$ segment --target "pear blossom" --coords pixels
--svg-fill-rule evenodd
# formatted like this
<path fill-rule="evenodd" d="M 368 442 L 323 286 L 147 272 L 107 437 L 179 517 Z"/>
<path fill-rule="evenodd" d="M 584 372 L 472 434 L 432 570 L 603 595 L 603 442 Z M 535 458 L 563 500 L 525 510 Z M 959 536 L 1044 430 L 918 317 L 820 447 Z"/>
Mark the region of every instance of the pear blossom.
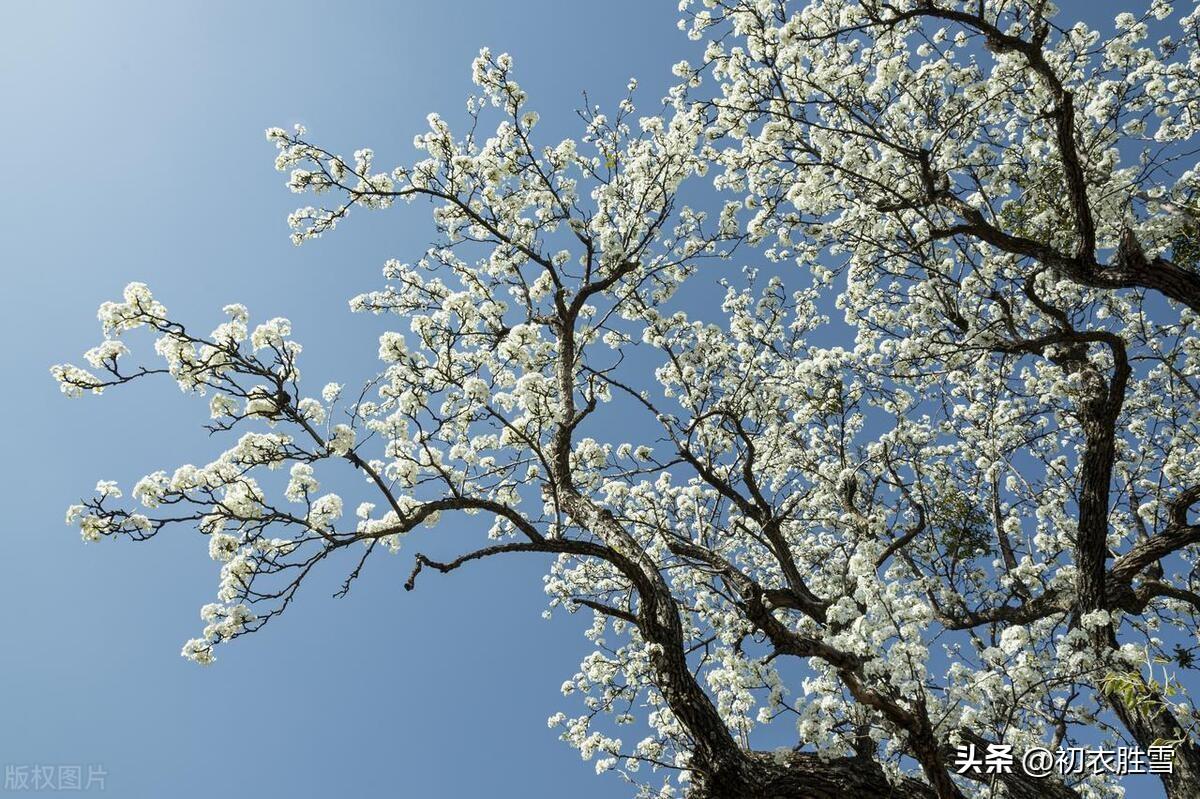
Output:
<path fill-rule="evenodd" d="M 393 166 L 367 146 L 344 158 L 297 126 L 266 131 L 289 190 L 309 198 L 288 219 L 296 244 L 352 226 L 359 212 L 413 213 L 431 203 L 433 244 L 384 263 L 379 285 L 350 299 L 350 311 L 382 317 L 389 331 L 362 339 L 378 371 L 311 383 L 291 323 L 233 303 L 208 337 L 173 317 L 144 283 L 99 307 L 100 343 L 50 371 L 69 398 L 161 377 L 208 402 L 209 429 L 227 443 L 217 458 L 151 473 L 134 484 L 128 506 L 116 481 L 102 481 L 65 515 L 84 540 L 152 538 L 164 528 L 190 524 L 207 537 L 217 587 L 182 655 L 200 664 L 287 610 L 311 573 L 338 568 L 336 553 L 407 560 L 407 590 L 479 559 L 534 553 L 546 557 L 546 617 L 569 616 L 590 644 L 547 724 L 600 773 L 619 772 L 641 797 L 866 795 L 958 799 L 1004 795 L 1118 799 L 1134 786 L 1104 772 L 1043 779 L 954 767 L 950 753 L 965 742 L 1014 748 L 1170 743 L 1176 771 L 1161 781 L 1168 799 L 1200 796 L 1200 722 L 1185 678 L 1200 621 L 1200 284 L 1197 138 L 1200 134 L 1200 14 L 1160 0 L 1105 20 L 1077 20 L 1048 2 L 682 0 L 680 49 L 696 42 L 665 102 L 640 113 L 637 81 L 615 105 L 579 108 L 575 137 L 550 139 L 507 54 L 479 51 L 465 125 L 432 113 L 413 141 L 417 157 Z M 443 537 L 462 554 L 438 561 L 407 545 Z M 758 749 L 765 728 L 793 745 Z M 362 570 L 351 565 L 339 594 L 351 591 Z M 360 478 L 343 491 L 337 472 Z"/>

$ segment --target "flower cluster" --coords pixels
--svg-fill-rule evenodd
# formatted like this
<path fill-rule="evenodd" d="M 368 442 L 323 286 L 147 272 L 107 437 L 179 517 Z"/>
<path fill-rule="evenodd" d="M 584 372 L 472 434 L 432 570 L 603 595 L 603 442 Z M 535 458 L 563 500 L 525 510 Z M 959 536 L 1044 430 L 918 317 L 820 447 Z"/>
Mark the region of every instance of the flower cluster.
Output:
<path fill-rule="evenodd" d="M 119 535 L 141 540 L 174 523 L 197 527 L 219 565 L 217 596 L 183 655 L 208 664 L 217 645 L 254 631 L 285 609 L 311 569 L 351 545 L 359 558 L 342 589 L 345 593 L 377 546 L 394 553 L 418 526 L 478 525 L 480 546 L 444 563 L 417 553 L 408 582 L 480 559 L 525 551 L 555 556 L 544 585 L 551 610 L 589 614 L 591 651 L 562 691 L 586 710 L 548 720 L 600 772 L 619 769 L 647 797 L 761 792 L 799 778 L 817 757 L 829 778 L 905 791 L 922 778 L 940 798 L 990 795 L 991 786 L 948 770 L 942 753 L 968 737 L 1024 748 L 1108 737 L 1122 723 L 1132 737 L 1179 736 L 1179 756 L 1200 767 L 1190 699 L 1142 664 L 1189 663 L 1200 616 L 1195 509 L 1200 502 L 1200 278 L 1197 271 L 1200 181 L 1192 145 L 1200 133 L 1198 20 L 1156 0 L 1143 15 L 1121 14 L 1108 31 L 1063 21 L 1048 2 L 683 1 L 684 29 L 705 47 L 701 66 L 677 65 L 680 81 L 658 113 L 636 118 L 636 81 L 611 113 L 584 107 L 579 137 L 546 143 L 508 55 L 480 51 L 464 131 L 436 114 L 415 141 L 421 160 L 386 170 L 369 148 L 345 158 L 310 142 L 305 128 L 267 131 L 291 190 L 321 197 L 289 218 L 296 243 L 329 232 L 352 211 L 430 199 L 437 242 L 409 262 L 387 261 L 381 286 L 349 302 L 397 327 L 363 343 L 380 363 L 361 391 L 333 381 L 306 397 L 291 322 L 279 317 L 254 325 L 241 304 L 207 337 L 191 334 L 139 283 L 99 310 L 104 340 L 75 365 L 52 368 L 65 394 L 80 396 L 160 373 L 207 399 L 211 430 L 238 438 L 213 462 L 152 473 L 134 484 L 131 509 L 108 480 L 66 515 L 88 542 Z M 793 723 L 795 750 L 754 751 L 758 729 Z M 1117 799 L 1122 788 L 1091 777 L 1064 789 L 1090 799 Z M 321 491 L 335 467 L 355 472 L 365 496 Z M 162 365 L 130 366 L 136 334 L 149 333 Z M 1200 795 L 1193 769 L 1172 797 Z"/>

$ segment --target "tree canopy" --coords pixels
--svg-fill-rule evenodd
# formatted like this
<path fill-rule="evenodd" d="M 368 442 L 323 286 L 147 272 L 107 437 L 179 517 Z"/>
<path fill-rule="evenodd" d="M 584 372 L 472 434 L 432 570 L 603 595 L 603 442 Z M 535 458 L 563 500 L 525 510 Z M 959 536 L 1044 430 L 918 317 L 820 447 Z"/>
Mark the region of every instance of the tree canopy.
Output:
<path fill-rule="evenodd" d="M 682 2 L 681 19 L 701 58 L 679 62 L 671 95 L 640 116 L 635 81 L 616 108 L 583 107 L 578 138 L 546 142 L 509 56 L 481 50 L 463 130 L 432 114 L 415 164 L 380 167 L 369 148 L 344 158 L 299 127 L 266 131 L 291 190 L 317 198 L 289 216 L 296 244 L 330 232 L 353 211 L 430 202 L 435 243 L 383 266 L 382 287 L 350 300 L 352 310 L 394 317 L 396 329 L 378 338 L 379 372 L 363 381 L 309 385 L 288 319 L 257 321 L 239 304 L 208 334 L 183 324 L 141 283 L 99 308 L 104 339 L 77 365 L 52 367 L 65 393 L 76 396 L 162 375 L 208 400 L 211 430 L 231 443 L 214 462 L 151 473 L 123 494 L 110 480 L 66 514 L 88 542 L 114 536 L 145 540 L 172 526 L 198 529 L 221 565 L 218 591 L 183 654 L 199 663 L 284 612 L 311 573 L 344 549 L 357 554 L 347 591 L 366 560 L 393 551 L 418 526 L 477 529 L 477 546 L 446 562 L 415 554 L 405 587 L 487 557 L 547 554 L 550 606 L 591 613 L 593 651 L 564 685 L 565 708 L 549 722 L 600 771 L 619 770 L 643 797 L 1120 797 L 1122 780 L 1108 772 L 1032 775 L 956 767 L 956 748 L 1110 746 L 1170 747 L 1174 770 L 1160 776 L 1169 799 L 1200 797 L 1199 720 L 1188 690 L 1200 612 L 1200 270 L 1200 170 L 1200 11 L 1178 12 L 1163 0 L 1095 29 L 1042 0 L 710 0 Z M 354 496 L 321 491 L 322 470 L 346 462 L 365 480 Z M 752 747 L 756 727 L 794 723 L 794 746 L 769 752 Z M 125 341 L 150 338 L 158 360 L 139 360 Z"/>

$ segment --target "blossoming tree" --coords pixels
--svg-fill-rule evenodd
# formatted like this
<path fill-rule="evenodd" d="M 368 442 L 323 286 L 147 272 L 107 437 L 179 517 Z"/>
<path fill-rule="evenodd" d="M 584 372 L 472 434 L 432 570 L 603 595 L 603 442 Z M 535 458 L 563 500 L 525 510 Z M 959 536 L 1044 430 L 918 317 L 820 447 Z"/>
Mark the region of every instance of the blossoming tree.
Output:
<path fill-rule="evenodd" d="M 1163 0 L 1102 30 L 1064 19 L 1046 0 L 684 1 L 684 28 L 708 45 L 657 113 L 638 118 L 630 94 L 611 115 L 584 108 L 580 138 L 545 143 L 507 56 L 480 52 L 467 134 L 431 115 L 417 164 L 381 170 L 368 149 L 346 159 L 311 142 L 303 128 L 267 131 L 292 190 L 322 198 L 290 216 L 296 244 L 330 231 L 353 210 L 431 199 L 438 242 L 412 263 L 388 262 L 381 289 L 352 299 L 352 309 L 395 317 L 398 329 L 379 338 L 382 371 L 358 388 L 306 386 L 287 319 L 253 322 L 243 305 L 207 335 L 182 324 L 140 283 L 99 309 L 105 339 L 78 366 L 53 367 L 65 393 L 84 395 L 163 373 L 209 401 L 213 431 L 238 437 L 216 461 L 149 475 L 132 487 L 130 505 L 111 481 L 67 514 L 89 541 L 112 535 L 146 540 L 169 526 L 196 527 L 221 565 L 220 585 L 184 655 L 208 664 L 217 646 L 262 628 L 334 553 L 351 549 L 361 564 L 420 526 L 479 526 L 479 545 L 444 563 L 416 553 L 407 583 L 487 557 L 548 554 L 550 605 L 593 614 L 594 649 L 562 691 L 583 696 L 584 712 L 549 719 L 599 770 L 620 770 L 644 797 L 1121 797 L 1120 780 L 1102 772 L 1036 777 L 955 762 L 957 747 L 1005 744 L 1015 752 L 1098 743 L 1169 747 L 1174 769 L 1160 776 L 1169 799 L 1200 797 L 1200 750 L 1187 682 L 1200 606 L 1200 342 L 1199 175 L 1193 161 L 1200 124 L 1200 13 L 1178 14 Z M 346 461 L 365 478 L 360 497 L 321 492 L 320 471 Z M 794 748 L 756 752 L 752 732 L 783 718 L 795 722 Z M 149 333 L 160 361 L 135 361 L 125 341 Z M 268 471 L 286 471 L 276 497 Z"/>

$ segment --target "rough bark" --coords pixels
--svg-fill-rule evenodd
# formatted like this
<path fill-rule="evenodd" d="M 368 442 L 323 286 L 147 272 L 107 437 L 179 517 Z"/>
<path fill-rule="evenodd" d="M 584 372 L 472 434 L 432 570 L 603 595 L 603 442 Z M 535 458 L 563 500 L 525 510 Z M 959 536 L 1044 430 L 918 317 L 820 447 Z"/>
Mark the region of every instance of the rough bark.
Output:
<path fill-rule="evenodd" d="M 1185 734 L 1175 716 L 1157 704 L 1162 699 L 1153 691 L 1151 701 L 1140 707 L 1130 707 L 1118 698 L 1110 700 L 1115 712 L 1140 746 L 1146 748 L 1159 742 L 1183 739 L 1184 743 L 1175 747 L 1172 773 L 1160 775 L 1169 799 L 1195 799 L 1200 796 L 1200 749 L 1190 737 Z"/>
<path fill-rule="evenodd" d="M 702 777 L 688 795 L 690 799 L 857 799 L 864 796 L 873 799 L 937 799 L 934 790 L 921 781 L 912 779 L 890 782 L 879 764 L 871 759 L 858 757 L 823 759 L 812 752 L 791 752 L 782 763 L 770 755 L 758 754 L 752 759 L 745 783 L 733 789 L 714 785 Z"/>

